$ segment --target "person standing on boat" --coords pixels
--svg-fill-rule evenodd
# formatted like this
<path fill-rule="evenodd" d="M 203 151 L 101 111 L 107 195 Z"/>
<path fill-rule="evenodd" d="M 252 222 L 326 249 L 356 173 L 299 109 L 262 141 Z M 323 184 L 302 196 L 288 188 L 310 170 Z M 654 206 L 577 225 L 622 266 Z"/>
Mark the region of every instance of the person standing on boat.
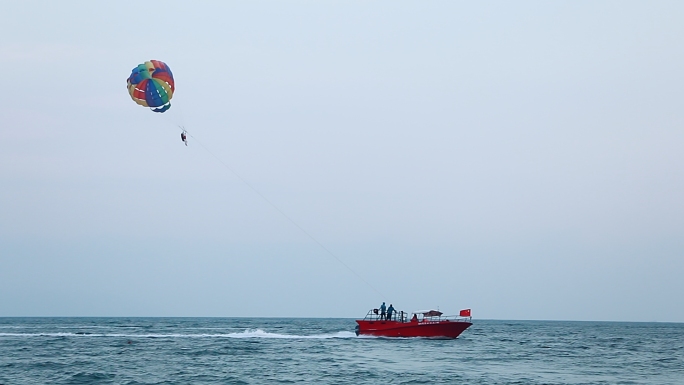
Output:
<path fill-rule="evenodd" d="M 392 316 L 395 311 L 392 304 L 390 304 L 389 308 L 387 310 L 387 320 L 392 320 Z"/>
<path fill-rule="evenodd" d="M 380 307 L 380 319 L 383 320 L 385 319 L 386 311 L 386 306 L 384 301 Z"/>

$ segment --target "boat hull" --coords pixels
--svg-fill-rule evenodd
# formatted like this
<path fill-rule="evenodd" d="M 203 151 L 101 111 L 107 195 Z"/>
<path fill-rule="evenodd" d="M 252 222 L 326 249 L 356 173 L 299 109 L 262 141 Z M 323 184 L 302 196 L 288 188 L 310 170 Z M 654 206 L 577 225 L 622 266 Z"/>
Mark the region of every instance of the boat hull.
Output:
<path fill-rule="evenodd" d="M 422 322 L 376 321 L 357 320 L 356 335 L 367 335 L 387 337 L 416 337 L 439 338 L 456 338 L 465 330 L 473 324 L 471 322 L 463 321 L 452 321 L 446 320 Z"/>

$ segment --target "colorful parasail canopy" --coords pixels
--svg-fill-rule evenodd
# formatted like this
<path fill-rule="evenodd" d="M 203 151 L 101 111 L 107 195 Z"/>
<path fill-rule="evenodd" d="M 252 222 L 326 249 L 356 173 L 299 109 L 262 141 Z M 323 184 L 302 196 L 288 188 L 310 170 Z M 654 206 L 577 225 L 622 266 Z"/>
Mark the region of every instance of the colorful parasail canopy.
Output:
<path fill-rule="evenodd" d="M 170 100 L 172 99 L 175 87 L 173 75 L 169 67 L 163 62 L 156 60 L 151 60 L 135 67 L 127 80 L 127 85 L 129 93 L 132 99 L 138 104 L 146 107 L 150 107 L 152 111 L 161 113 L 167 111 L 170 107 Z"/>

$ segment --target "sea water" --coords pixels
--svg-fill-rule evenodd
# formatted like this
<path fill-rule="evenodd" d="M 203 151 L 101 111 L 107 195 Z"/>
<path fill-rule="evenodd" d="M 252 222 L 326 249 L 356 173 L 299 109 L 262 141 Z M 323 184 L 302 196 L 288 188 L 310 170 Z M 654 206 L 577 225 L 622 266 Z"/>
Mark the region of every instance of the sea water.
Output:
<path fill-rule="evenodd" d="M 684 324 L 648 323 L 503 321 L 473 320 L 474 325 L 455 340 L 413 338 L 397 339 L 355 336 L 353 319 L 203 318 L 0 318 L 0 384 L 252 384 L 297 383 L 324 384 L 629 384 L 684 384 Z"/>

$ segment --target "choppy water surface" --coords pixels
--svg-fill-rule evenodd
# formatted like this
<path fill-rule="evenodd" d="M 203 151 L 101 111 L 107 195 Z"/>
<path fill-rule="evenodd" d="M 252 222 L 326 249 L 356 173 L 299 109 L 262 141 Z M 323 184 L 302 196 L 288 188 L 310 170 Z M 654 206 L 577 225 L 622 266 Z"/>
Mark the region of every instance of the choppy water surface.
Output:
<path fill-rule="evenodd" d="M 0 318 L 0 384 L 251 384 L 284 383 L 349 384 L 407 384 L 440 383 L 485 384 L 684 384 L 684 324 L 580 322 L 474 321 L 474 325 L 456 340 L 360 338 L 354 335 L 354 321 L 346 319 L 138 318 Z"/>

